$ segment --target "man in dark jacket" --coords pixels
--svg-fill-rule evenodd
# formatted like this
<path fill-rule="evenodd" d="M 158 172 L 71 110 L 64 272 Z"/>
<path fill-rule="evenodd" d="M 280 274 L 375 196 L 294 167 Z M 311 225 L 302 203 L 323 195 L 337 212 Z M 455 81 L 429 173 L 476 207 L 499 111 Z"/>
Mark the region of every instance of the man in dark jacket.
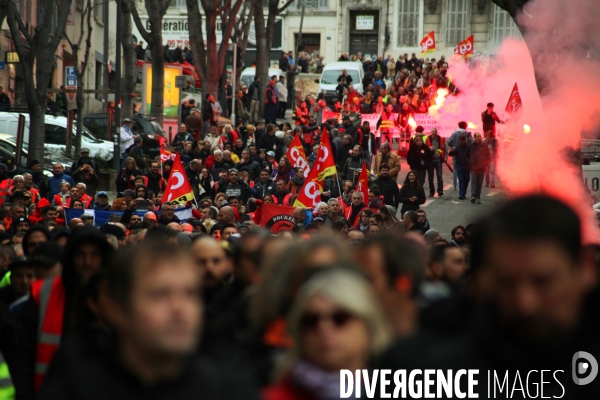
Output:
<path fill-rule="evenodd" d="M 161 216 L 157 220 L 158 224 L 161 225 L 166 226 L 172 222 L 179 223 L 181 222 L 179 218 L 175 215 L 175 209 L 176 207 L 174 203 L 168 202 L 164 202 L 161 207 Z"/>
<path fill-rule="evenodd" d="M 351 156 L 352 150 L 354 146 L 352 142 L 352 137 L 348 134 L 344 134 L 342 138 L 342 144 L 337 151 L 336 163 L 340 168 L 344 166 L 347 159 Z"/>
<path fill-rule="evenodd" d="M 266 127 L 266 133 L 261 136 L 258 142 L 257 148 L 264 149 L 268 151 L 272 151 L 278 147 L 276 146 L 282 142 L 278 139 L 277 139 L 275 135 L 276 131 L 276 126 L 272 124 L 268 124 Z"/>
<path fill-rule="evenodd" d="M 171 145 L 174 147 L 182 147 L 183 149 L 183 143 L 186 142 L 193 142 L 194 140 L 193 136 L 192 135 L 188 130 L 187 126 L 183 122 L 180 126 L 179 131 L 175 136 L 172 141 Z"/>
<path fill-rule="evenodd" d="M 378 186 L 381 193 L 384 197 L 384 201 L 386 205 L 390 205 L 396 208 L 398 207 L 399 199 L 399 189 L 396 180 L 392 179 L 389 175 L 389 171 L 390 169 L 388 163 L 384 163 L 379 166 L 379 176 L 373 183 Z"/>
<path fill-rule="evenodd" d="M 469 152 L 470 148 L 467 144 L 467 136 L 459 136 L 458 140 L 459 144 L 450 151 L 449 155 L 453 156 L 456 161 L 456 170 L 459 186 L 459 199 L 462 200 L 466 199 L 466 193 L 470 179 L 470 157 Z"/>
<path fill-rule="evenodd" d="M 432 151 L 424 144 L 422 136 L 416 135 L 413 140 L 415 142 L 409 148 L 407 156 L 407 161 L 411 169 L 416 172 L 420 186 L 423 187 L 425 182 L 426 174 L 430 164 L 432 156 Z"/>
<path fill-rule="evenodd" d="M 152 162 L 150 170 L 146 175 L 147 179 L 147 188 L 151 191 L 157 195 L 160 192 L 165 190 L 166 181 L 163 176 L 159 172 L 159 162 Z"/>
<path fill-rule="evenodd" d="M 275 88 L 276 82 L 276 76 L 274 80 L 273 77 L 269 82 L 267 87 L 264 93 L 264 115 L 265 125 L 270 123 L 275 124 L 277 115 L 277 97 Z"/>
<path fill-rule="evenodd" d="M 268 169 L 262 169 L 260 172 L 260 176 L 258 180 L 255 181 L 254 189 L 256 193 L 256 197 L 261 200 L 263 199 L 265 195 L 272 195 L 275 191 L 275 184 L 270 178 L 270 173 Z"/>
<path fill-rule="evenodd" d="M 71 171 L 71 175 L 74 174 L 86 164 L 92 167 L 92 170 L 99 171 L 96 163 L 94 159 L 90 158 L 90 150 L 87 148 L 82 148 L 80 151 L 80 157 L 77 161 L 72 164 Z"/>
<path fill-rule="evenodd" d="M 202 356 L 196 356 L 203 325 L 202 278 L 204 271 L 198 273 L 199 267 L 187 252 L 169 243 L 151 241 L 142 245 L 135 250 L 121 254 L 108 277 L 108 295 L 114 305 L 110 309 L 116 337 L 109 339 L 104 335 L 76 335 L 72 341 L 62 346 L 48 374 L 48 378 L 38 398 L 43 400 L 56 399 L 73 400 L 83 398 L 91 399 L 144 398 L 202 398 L 214 400 L 245 398 L 252 400 L 258 399 L 257 388 L 245 374 Z"/>
<path fill-rule="evenodd" d="M 241 154 L 242 155 L 239 163 L 234 167 L 242 172 L 242 170 L 247 171 L 250 175 L 250 180 L 254 180 L 258 178 L 261 170 L 261 165 L 255 160 L 251 158 L 250 150 L 244 149 Z"/>
<path fill-rule="evenodd" d="M 205 96 L 205 100 L 202 107 L 202 118 L 204 125 L 204 132 L 203 130 L 204 135 L 209 131 L 211 126 L 217 126 L 217 121 L 215 117 L 213 106 L 215 99 L 210 93 Z"/>
<path fill-rule="evenodd" d="M 245 204 L 252 195 L 249 186 L 244 182 L 239 179 L 239 170 L 231 168 L 229 172 L 229 182 L 227 185 L 219 187 L 219 191 L 223 192 L 228 197 L 234 196 L 238 198 Z"/>
<path fill-rule="evenodd" d="M 483 143 L 480 132 L 476 132 L 474 135 L 474 142 L 469 146 L 470 164 L 471 186 L 471 203 L 480 204 L 480 198 L 483 181 L 485 177 L 485 171 L 490 162 L 490 153 L 487 145 Z"/>
<path fill-rule="evenodd" d="M 56 321 L 58 317 L 55 313 L 61 314 L 62 328 L 58 340 L 63 341 L 73 334 L 74 316 L 76 314 L 78 294 L 96 272 L 106 269 L 114 252 L 103 234 L 93 227 L 78 227 L 75 234 L 71 235 L 64 253 L 63 267 L 61 275 L 44 281 L 39 281 L 33 284 L 31 297 L 24 306 L 21 315 L 20 350 L 23 360 L 27 360 L 27 368 L 20 371 L 26 374 L 31 383 L 30 388 L 32 393 L 21 393 L 22 398 L 34 398 L 33 389 L 43 381 L 45 370 L 44 365 L 48 366 L 55 352 L 41 354 L 37 350 L 38 346 L 51 346 L 43 334 L 49 321 Z M 49 308 L 44 312 L 40 313 L 40 306 L 44 304 L 57 304 L 62 303 L 62 308 Z M 53 288 L 44 293 L 44 286 Z M 44 320 L 40 320 L 40 315 L 44 316 Z M 34 375 L 36 383 L 34 387 Z"/>

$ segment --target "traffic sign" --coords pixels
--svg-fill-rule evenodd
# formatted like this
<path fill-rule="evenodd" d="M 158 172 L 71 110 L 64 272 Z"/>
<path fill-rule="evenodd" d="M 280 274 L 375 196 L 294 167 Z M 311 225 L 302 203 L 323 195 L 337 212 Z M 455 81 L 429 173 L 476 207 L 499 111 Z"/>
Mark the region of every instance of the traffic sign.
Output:
<path fill-rule="evenodd" d="M 66 68 L 65 66 L 65 79 L 66 83 L 65 88 L 68 89 L 73 89 L 73 90 L 77 88 L 77 77 L 75 71 L 75 67 L 71 66 L 67 66 Z M 67 93 L 67 96 L 70 102 L 73 102 L 75 98 L 76 93 Z"/>

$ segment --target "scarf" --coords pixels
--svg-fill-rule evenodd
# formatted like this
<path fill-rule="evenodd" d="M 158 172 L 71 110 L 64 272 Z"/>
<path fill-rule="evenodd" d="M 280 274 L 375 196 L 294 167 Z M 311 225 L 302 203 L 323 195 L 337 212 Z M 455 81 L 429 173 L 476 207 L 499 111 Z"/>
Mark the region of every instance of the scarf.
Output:
<path fill-rule="evenodd" d="M 291 368 L 289 376 L 292 384 L 297 387 L 311 394 L 315 399 L 324 400 L 338 400 L 340 397 L 340 376 L 339 372 L 326 372 L 313 364 L 305 361 L 300 361 Z"/>

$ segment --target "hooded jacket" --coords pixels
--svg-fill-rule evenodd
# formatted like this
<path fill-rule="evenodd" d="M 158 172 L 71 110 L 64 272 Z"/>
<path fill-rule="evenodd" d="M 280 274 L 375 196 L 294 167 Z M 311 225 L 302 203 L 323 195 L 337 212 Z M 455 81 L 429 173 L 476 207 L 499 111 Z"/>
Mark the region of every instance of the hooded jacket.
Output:
<path fill-rule="evenodd" d="M 82 227 L 77 229 L 77 234 L 71 235 L 64 252 L 63 269 L 61 274 L 65 295 L 64 302 L 65 306 L 63 310 L 53 310 L 53 312 L 63 312 L 62 340 L 73 331 L 73 318 L 77 301 L 77 292 L 82 284 L 80 276 L 76 270 L 74 257 L 77 250 L 84 244 L 93 243 L 98 246 L 102 259 L 101 269 L 106 268 L 114 252 L 103 234 L 93 227 Z M 39 311 L 34 299 L 30 298 L 26 303 L 21 314 L 21 333 L 20 351 L 24 361 L 23 367 L 13 373 L 20 374 L 19 379 L 30 379 L 32 393 L 22 393 L 22 398 L 34 398 L 33 391 L 33 380 L 35 368 L 36 349 L 39 320 Z"/>

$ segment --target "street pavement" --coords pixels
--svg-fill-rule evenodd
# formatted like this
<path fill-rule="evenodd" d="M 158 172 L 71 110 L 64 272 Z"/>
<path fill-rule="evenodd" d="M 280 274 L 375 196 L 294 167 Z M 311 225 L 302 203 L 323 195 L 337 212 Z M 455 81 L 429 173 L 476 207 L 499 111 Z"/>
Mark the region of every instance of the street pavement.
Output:
<path fill-rule="evenodd" d="M 481 204 L 472 204 L 470 201 L 470 184 L 467 191 L 467 200 L 459 200 L 458 191 L 454 191 L 452 187 L 452 174 L 444 164 L 443 169 L 444 195 L 438 198 L 437 192 L 433 198 L 429 197 L 429 191 L 428 180 L 426 177 L 425 188 L 425 193 L 427 197 L 427 202 L 420 207 L 427 213 L 427 217 L 432 228 L 438 230 L 443 238 L 449 240 L 451 239 L 451 232 L 454 227 L 458 225 L 465 226 L 483 216 L 491 211 L 502 202 L 505 197 L 501 186 L 496 177 L 496 188 L 486 188 L 484 181 L 481 197 Z M 401 169 L 398 179 L 399 186 L 403 183 L 410 168 L 406 162 L 406 159 L 402 158 Z M 433 183 L 437 185 L 437 178 L 435 178 Z M 399 212 L 396 216 L 400 217 Z"/>

